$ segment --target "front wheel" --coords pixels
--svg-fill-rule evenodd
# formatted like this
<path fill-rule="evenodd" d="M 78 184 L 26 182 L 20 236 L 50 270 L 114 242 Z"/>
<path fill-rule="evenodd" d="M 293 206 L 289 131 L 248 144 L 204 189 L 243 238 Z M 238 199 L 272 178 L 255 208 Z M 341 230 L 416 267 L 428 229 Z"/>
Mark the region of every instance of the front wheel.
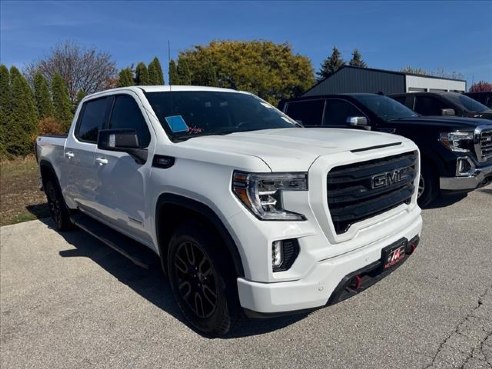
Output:
<path fill-rule="evenodd" d="M 418 198 L 417 200 L 420 207 L 424 208 L 430 205 L 437 197 L 439 193 L 438 179 L 435 173 L 430 169 L 428 165 L 422 164 L 420 177 L 419 181 L 418 192 Z"/>
<path fill-rule="evenodd" d="M 229 330 L 237 316 L 237 309 L 234 296 L 234 279 L 230 268 L 219 251 L 220 240 L 208 231 L 198 222 L 187 222 L 176 230 L 169 244 L 168 257 L 168 264 L 169 278 L 172 292 L 183 315 L 194 329 L 208 336 L 218 336 L 226 334 Z"/>

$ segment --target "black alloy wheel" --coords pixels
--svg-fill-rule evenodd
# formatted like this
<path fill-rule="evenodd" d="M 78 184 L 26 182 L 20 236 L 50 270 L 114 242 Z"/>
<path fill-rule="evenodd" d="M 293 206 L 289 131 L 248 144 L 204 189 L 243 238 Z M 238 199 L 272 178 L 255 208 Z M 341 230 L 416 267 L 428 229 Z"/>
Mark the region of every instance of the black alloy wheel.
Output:
<path fill-rule="evenodd" d="M 167 259 L 167 270 L 172 292 L 180 310 L 193 329 L 206 336 L 213 337 L 224 335 L 228 332 L 239 316 L 239 303 L 237 295 L 236 277 L 227 258 L 220 239 L 204 225 L 195 221 L 187 221 L 176 229 L 169 243 Z"/>
<path fill-rule="evenodd" d="M 203 251 L 198 244 L 191 242 L 182 242 L 177 248 L 174 260 L 174 270 L 178 288 L 178 292 L 181 298 L 195 315 L 201 319 L 208 318 L 214 313 L 217 308 L 217 289 L 215 272 L 210 259 Z"/>

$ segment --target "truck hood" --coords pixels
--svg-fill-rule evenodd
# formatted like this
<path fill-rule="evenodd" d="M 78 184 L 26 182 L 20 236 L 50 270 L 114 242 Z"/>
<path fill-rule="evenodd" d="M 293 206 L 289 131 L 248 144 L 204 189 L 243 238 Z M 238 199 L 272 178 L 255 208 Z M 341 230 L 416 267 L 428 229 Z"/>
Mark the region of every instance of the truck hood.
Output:
<path fill-rule="evenodd" d="M 447 129 L 451 130 L 458 129 L 470 129 L 472 130 L 478 126 L 485 125 L 491 125 L 492 123 L 490 120 L 486 119 L 475 118 L 457 117 L 450 116 L 446 117 L 440 116 L 417 116 L 419 117 L 404 118 L 391 121 L 396 123 L 400 122 L 407 123 L 429 126 L 441 127 L 445 130 Z"/>
<path fill-rule="evenodd" d="M 246 155 L 258 157 L 266 163 L 272 171 L 306 171 L 315 160 L 320 156 L 341 152 L 403 142 L 408 140 L 400 136 L 385 133 L 346 129 L 306 128 L 285 128 L 281 129 L 274 129 L 234 133 L 221 136 L 217 135 L 192 138 L 177 145 L 214 152 Z"/>

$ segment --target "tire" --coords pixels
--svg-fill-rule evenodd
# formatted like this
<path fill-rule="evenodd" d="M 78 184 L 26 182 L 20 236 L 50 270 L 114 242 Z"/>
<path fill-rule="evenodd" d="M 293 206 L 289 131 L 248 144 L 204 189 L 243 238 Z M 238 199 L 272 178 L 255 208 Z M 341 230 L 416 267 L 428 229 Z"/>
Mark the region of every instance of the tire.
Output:
<path fill-rule="evenodd" d="M 237 319 L 239 309 L 234 274 L 220 249 L 221 243 L 217 236 L 206 230 L 204 226 L 197 222 L 191 221 L 183 224 L 177 228 L 170 241 L 168 251 L 168 273 L 171 289 L 178 306 L 182 313 L 193 329 L 206 336 L 212 337 L 225 335 Z"/>
<path fill-rule="evenodd" d="M 439 193 L 438 179 L 435 173 L 429 165 L 422 163 L 420 181 L 419 179 L 418 196 L 418 204 L 422 209 L 428 206 L 438 197 Z"/>
<path fill-rule="evenodd" d="M 70 213 L 68 208 L 64 200 L 57 182 L 52 179 L 47 179 L 45 186 L 45 191 L 50 212 L 52 218 L 55 224 L 55 228 L 59 231 L 64 231 L 69 230 L 73 228 L 73 224 L 70 219 Z"/>

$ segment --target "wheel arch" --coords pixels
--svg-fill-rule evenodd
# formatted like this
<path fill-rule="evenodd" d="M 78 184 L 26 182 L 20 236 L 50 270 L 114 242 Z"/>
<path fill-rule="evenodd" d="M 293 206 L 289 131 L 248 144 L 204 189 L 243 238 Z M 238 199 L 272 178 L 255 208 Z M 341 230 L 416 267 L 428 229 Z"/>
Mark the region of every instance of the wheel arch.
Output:
<path fill-rule="evenodd" d="M 240 277 L 244 277 L 244 271 L 240 255 L 236 245 L 232 237 L 217 214 L 207 205 L 193 199 L 174 194 L 166 193 L 160 195 L 157 201 L 155 213 L 155 227 L 158 247 L 162 265 L 166 271 L 166 262 L 168 251 L 168 244 L 176 227 L 187 219 L 195 219 L 212 227 L 213 231 L 219 236 L 223 243 L 227 256 L 233 264 L 236 276 Z"/>

